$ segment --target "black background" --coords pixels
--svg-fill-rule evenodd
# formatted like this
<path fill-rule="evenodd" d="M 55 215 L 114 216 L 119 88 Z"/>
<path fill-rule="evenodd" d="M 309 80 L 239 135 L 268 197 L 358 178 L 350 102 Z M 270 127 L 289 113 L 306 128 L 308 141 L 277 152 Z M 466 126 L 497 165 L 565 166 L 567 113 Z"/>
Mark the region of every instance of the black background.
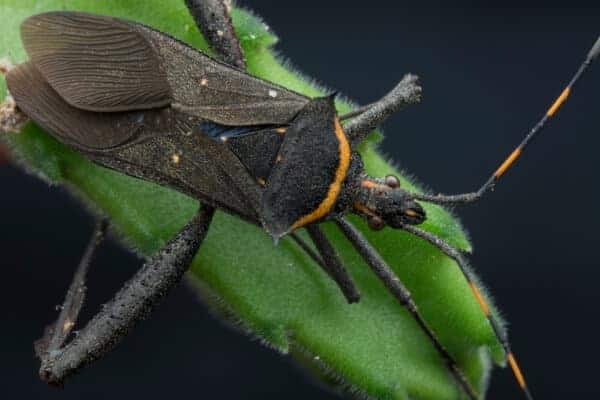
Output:
<path fill-rule="evenodd" d="M 391 118 L 385 126 L 387 137 L 381 148 L 435 191 L 454 192 L 472 190 L 486 178 L 559 92 L 600 32 L 600 7 L 581 2 L 528 1 L 474 2 L 397 1 L 243 1 L 263 17 L 282 39 L 277 48 L 303 72 L 365 104 L 384 94 L 407 71 L 421 75 L 425 94 L 424 102 Z M 91 218 L 61 189 L 52 188 L 12 167 L 0 167 L 1 322 L 0 398 L 80 399 L 127 398 L 134 395 L 156 400 L 172 394 L 182 398 L 336 398 L 313 385 L 289 360 L 226 328 L 209 316 L 188 288 L 182 287 L 113 354 L 72 380 L 65 390 L 50 389 L 38 381 L 31 343 L 56 313 L 50 305 L 60 302 L 92 226 Z M 599 141 L 600 72 L 597 68 L 584 79 L 555 121 L 491 196 L 480 203 L 458 211 L 476 246 L 472 261 L 511 324 L 511 340 L 537 399 L 597 398 L 600 389 L 596 381 L 599 326 L 597 322 L 598 237 L 596 225 L 600 222 L 596 160 Z M 141 263 L 113 242 L 103 248 L 91 278 L 89 305 L 104 302 Z M 519 398 L 511 375 L 504 369 L 495 372 L 488 399 Z"/>

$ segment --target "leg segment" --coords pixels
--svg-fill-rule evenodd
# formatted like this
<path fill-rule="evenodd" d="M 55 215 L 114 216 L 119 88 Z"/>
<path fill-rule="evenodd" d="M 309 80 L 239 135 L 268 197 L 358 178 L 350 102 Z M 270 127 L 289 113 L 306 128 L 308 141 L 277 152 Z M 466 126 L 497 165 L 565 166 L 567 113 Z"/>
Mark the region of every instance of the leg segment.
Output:
<path fill-rule="evenodd" d="M 340 120 L 348 120 L 344 125 L 344 130 L 351 141 L 353 145 L 360 143 L 369 133 L 391 115 L 407 105 L 416 103 L 420 101 L 422 89 L 417 82 L 419 78 L 415 75 L 407 74 L 403 78 L 391 91 L 382 98 L 376 102 L 344 115 L 340 116 Z"/>
<path fill-rule="evenodd" d="M 447 195 L 441 194 L 435 195 L 413 194 L 414 199 L 439 204 L 457 204 L 474 202 L 480 199 L 483 195 L 492 190 L 499 180 L 521 155 L 525 149 L 542 130 L 546 124 L 567 99 L 575 85 L 594 60 L 597 58 L 600 51 L 600 37 L 599 37 L 581 65 L 571 79 L 568 84 L 542 117 L 526 135 L 521 142 L 500 165 L 496 170 L 480 188 L 475 192 L 453 195 Z"/>
<path fill-rule="evenodd" d="M 434 245 L 449 257 L 455 260 L 468 283 L 483 312 L 487 318 L 498 340 L 503 347 L 509 364 L 519 385 L 525 394 L 527 399 L 532 400 L 533 398 L 529 390 L 523 375 L 512 351 L 506 333 L 502 330 L 498 321 L 493 315 L 489 307 L 472 277 L 467 265 L 466 261 L 460 251 L 459 251 L 438 237 L 430 233 L 411 225 L 404 225 L 402 229 Z"/>
<path fill-rule="evenodd" d="M 322 266 L 328 274 L 337 284 L 343 293 L 349 304 L 358 302 L 360 298 L 360 294 L 347 270 L 342 263 L 333 247 L 322 230 L 316 225 L 308 225 L 306 229 L 321 255 L 323 262 Z"/>
<path fill-rule="evenodd" d="M 97 222 L 93 233 L 75 273 L 71 284 L 67 292 L 66 297 L 61 307 L 58 319 L 51 325 L 46 328 L 44 336 L 34 344 L 37 356 L 41 358 L 45 354 L 57 351 L 62 347 L 69 335 L 77 320 L 80 311 L 84 303 L 86 291 L 86 281 L 87 273 L 95 255 L 96 251 L 104 239 L 108 225 L 108 220 L 102 219 Z"/>
<path fill-rule="evenodd" d="M 455 361 L 438 339 L 436 335 L 429 327 L 420 314 L 416 305 L 413 300 L 409 291 L 385 262 L 378 253 L 354 226 L 342 218 L 337 218 L 336 222 L 338 226 L 368 265 L 402 306 L 406 308 L 429 339 L 445 362 L 448 368 L 458 383 L 469 397 L 472 400 L 478 399 L 478 395 L 472 387 L 460 369 Z"/>
<path fill-rule="evenodd" d="M 293 232 L 288 235 L 296 242 L 296 243 L 305 253 L 325 270 L 327 269 L 324 262 L 320 256 L 314 252 L 314 250 L 309 246 L 306 243 L 297 233 Z"/>
<path fill-rule="evenodd" d="M 138 322 L 146 318 L 149 314 L 160 302 L 180 281 L 205 237 L 214 213 L 214 208 L 202 206 L 198 214 L 173 238 L 138 271 L 124 286 L 80 332 L 70 343 L 60 349 L 50 349 L 40 354 L 41 362 L 40 375 L 42 379 L 51 384 L 60 385 L 69 376 L 81 368 L 104 356 L 116 346 Z M 63 326 L 57 326 L 55 330 L 60 330 Z"/>
<path fill-rule="evenodd" d="M 186 0 L 186 4 L 198 27 L 213 49 L 224 62 L 241 69 L 245 69 L 245 60 L 237 37 L 234 30 L 228 7 L 223 0 Z"/>

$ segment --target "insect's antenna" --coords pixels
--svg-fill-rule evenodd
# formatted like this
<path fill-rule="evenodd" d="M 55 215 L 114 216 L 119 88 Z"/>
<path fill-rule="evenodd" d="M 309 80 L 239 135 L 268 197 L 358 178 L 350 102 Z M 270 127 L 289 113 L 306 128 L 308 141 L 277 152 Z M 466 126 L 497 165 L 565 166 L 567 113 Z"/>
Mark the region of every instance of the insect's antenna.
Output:
<path fill-rule="evenodd" d="M 402 229 L 412 234 L 425 240 L 438 248 L 449 257 L 455 260 L 468 283 L 477 301 L 490 324 L 498 340 L 501 344 L 506 355 L 506 359 L 512 370 L 515 377 L 527 400 L 533 400 L 526 381 L 512 350 L 505 331 L 502 329 L 500 324 L 496 317 L 492 314 L 491 309 L 482 294 L 469 269 L 466 261 L 461 252 L 437 236 L 412 225 L 404 224 Z"/>
<path fill-rule="evenodd" d="M 527 146 L 542 130 L 550 118 L 553 117 L 558 110 L 568 98 L 574 87 L 584 73 L 600 53 L 600 37 L 598 37 L 585 59 L 571 79 L 568 84 L 548 109 L 544 115 L 537 123 L 527 134 L 521 142 L 500 165 L 480 189 L 475 192 L 455 195 L 433 195 L 413 194 L 415 199 L 439 204 L 466 203 L 473 202 L 477 200 L 494 187 L 499 180 L 521 155 Z"/>

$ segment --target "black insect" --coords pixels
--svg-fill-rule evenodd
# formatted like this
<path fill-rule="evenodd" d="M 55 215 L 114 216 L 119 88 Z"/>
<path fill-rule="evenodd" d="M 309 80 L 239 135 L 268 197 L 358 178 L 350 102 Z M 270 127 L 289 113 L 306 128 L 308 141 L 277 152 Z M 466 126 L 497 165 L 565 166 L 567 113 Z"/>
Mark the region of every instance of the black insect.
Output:
<path fill-rule="evenodd" d="M 121 172 L 168 186 L 198 199 L 202 206 L 198 215 L 150 261 L 72 341 L 65 344 L 83 301 L 81 290 L 94 247 L 93 242 L 83 259 L 59 318 L 36 347 L 42 361 L 41 376 L 50 383 L 61 384 L 71 373 L 109 352 L 138 320 L 142 320 L 180 278 L 203 241 L 216 207 L 262 227 L 276 240 L 288 233 L 337 283 L 349 302 L 359 301 L 359 292 L 318 224 L 332 219 L 388 289 L 412 314 L 446 362 L 451 373 L 471 399 L 479 398 L 452 358 L 422 318 L 407 289 L 358 230 L 343 218 L 346 212 L 364 216 L 373 230 L 388 227 L 405 230 L 437 246 L 443 253 L 456 260 L 502 345 L 521 388 L 528 398 L 532 398 L 506 339 L 471 277 L 462 254 L 441 239 L 416 227 L 427 218 L 418 201 L 446 204 L 474 202 L 489 191 L 568 96 L 574 84 L 600 52 L 600 38 L 568 86 L 526 138 L 478 191 L 459 195 L 426 195 L 404 191 L 395 175 L 377 179 L 366 174 L 356 148 L 366 135 L 399 108 L 419 100 L 421 91 L 414 76 L 408 75 L 387 95 L 375 103 L 339 117 L 334 106 L 334 96 L 312 99 L 242 72 L 243 59 L 229 48 L 219 51 L 219 38 L 210 41 L 230 64 L 218 61 L 163 33 L 137 23 L 109 17 L 71 12 L 52 12 L 31 17 L 22 24 L 21 36 L 30 60 L 7 73 L 7 85 L 19 108 L 42 128 L 96 162 Z M 315 254 L 294 232 L 305 227 L 319 252 Z M 201 22 L 203 9 L 192 9 Z M 104 223 L 98 229 L 98 239 L 104 231 Z M 226 33 L 232 29 L 224 22 Z"/>

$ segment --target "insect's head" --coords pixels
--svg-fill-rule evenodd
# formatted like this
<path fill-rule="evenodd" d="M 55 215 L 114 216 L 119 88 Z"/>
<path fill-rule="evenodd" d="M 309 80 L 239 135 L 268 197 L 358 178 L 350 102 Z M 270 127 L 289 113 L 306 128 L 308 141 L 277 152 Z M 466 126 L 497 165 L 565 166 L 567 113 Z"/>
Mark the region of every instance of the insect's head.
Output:
<path fill-rule="evenodd" d="M 355 213 L 362 215 L 366 217 L 370 228 L 374 230 L 379 230 L 387 225 L 393 228 L 400 228 L 404 225 L 418 225 L 425 221 L 426 215 L 424 210 L 412 197 L 410 193 L 401 188 L 399 179 L 393 175 L 389 175 L 383 178 L 373 178 L 365 176 L 361 177 L 360 186 L 357 196 L 353 205 Z"/>

